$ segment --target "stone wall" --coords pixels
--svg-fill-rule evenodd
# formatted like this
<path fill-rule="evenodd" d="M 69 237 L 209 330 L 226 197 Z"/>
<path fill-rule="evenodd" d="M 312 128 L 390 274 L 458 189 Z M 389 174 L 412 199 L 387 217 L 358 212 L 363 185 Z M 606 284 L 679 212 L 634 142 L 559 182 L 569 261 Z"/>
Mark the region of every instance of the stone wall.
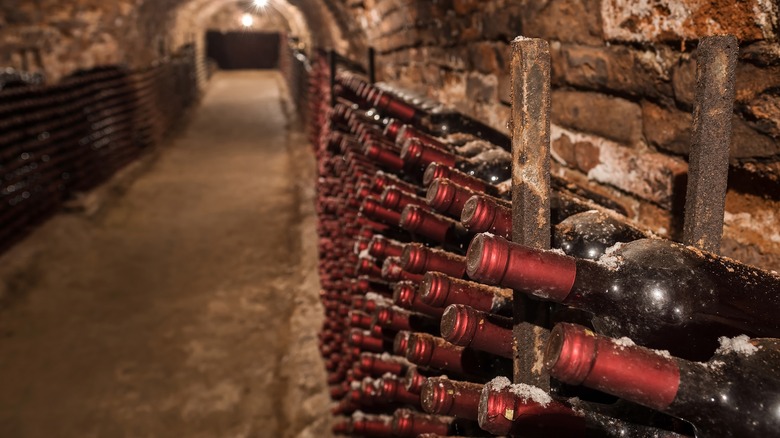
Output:
<path fill-rule="evenodd" d="M 696 38 L 705 35 L 731 33 L 741 40 L 731 154 L 732 174 L 727 201 L 725 253 L 765 267 L 780 268 L 780 235 L 776 231 L 780 170 L 780 64 L 778 5 L 770 0 L 716 0 L 655 0 L 640 2 L 625 0 L 361 0 L 344 0 L 355 20 L 363 26 L 368 42 L 378 50 L 379 78 L 431 95 L 506 132 L 509 115 L 509 41 L 518 35 L 549 39 L 552 59 L 552 146 L 556 172 L 610 196 L 625 206 L 639 222 L 662 235 L 680 237 L 696 65 Z"/>

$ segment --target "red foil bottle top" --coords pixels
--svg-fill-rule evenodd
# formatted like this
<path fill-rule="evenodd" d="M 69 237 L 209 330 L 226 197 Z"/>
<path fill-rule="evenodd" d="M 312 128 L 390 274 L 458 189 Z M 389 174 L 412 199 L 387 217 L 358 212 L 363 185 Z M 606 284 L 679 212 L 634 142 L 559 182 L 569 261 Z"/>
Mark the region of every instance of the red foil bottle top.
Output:
<path fill-rule="evenodd" d="M 405 270 L 409 272 L 423 274 L 429 271 L 433 271 L 440 272 L 455 277 L 462 277 L 465 272 L 465 257 L 440 250 L 435 250 L 418 243 L 412 243 L 405 246 L 401 259 L 401 264 Z"/>
<path fill-rule="evenodd" d="M 415 293 L 417 288 L 414 282 L 408 281 L 403 281 L 396 283 L 393 289 L 394 291 L 393 300 L 395 304 L 402 308 L 411 309 L 413 305 Z"/>
<path fill-rule="evenodd" d="M 405 376 L 406 384 L 406 389 L 410 392 L 419 394 L 421 391 L 422 385 L 427 381 L 428 377 L 420 373 L 419 369 L 413 365 L 408 368 Z"/>
<path fill-rule="evenodd" d="M 392 430 L 392 417 L 386 416 L 358 416 L 353 419 L 353 435 L 371 437 L 387 437 L 391 436 Z"/>
<path fill-rule="evenodd" d="M 423 200 L 414 195 L 402 190 L 395 186 L 389 186 L 383 191 L 381 199 L 382 205 L 390 209 L 398 211 L 402 210 L 407 205 L 416 205 L 424 207 L 428 207 Z"/>
<path fill-rule="evenodd" d="M 476 195 L 468 199 L 464 205 L 460 219 L 463 226 L 473 232 L 490 232 L 505 238 L 511 237 L 511 210 L 484 196 Z"/>
<path fill-rule="evenodd" d="M 510 305 L 512 300 L 512 291 L 453 278 L 437 272 L 428 272 L 424 276 L 419 289 L 420 298 L 427 304 L 438 307 L 442 307 L 452 304 L 464 304 L 481 311 L 492 312 Z"/>
<path fill-rule="evenodd" d="M 569 294 L 573 285 L 576 273 L 575 259 L 549 251 L 537 250 L 513 243 L 488 233 L 476 235 L 470 244 L 467 253 L 467 272 L 470 277 L 489 284 L 497 284 L 526 292 L 547 300 L 562 302 Z"/>
<path fill-rule="evenodd" d="M 440 242 L 446 242 L 449 231 L 453 223 L 451 220 L 425 211 L 419 207 L 411 205 L 404 208 L 401 214 L 399 222 L 400 227 L 412 232 L 417 233 Z"/>
<path fill-rule="evenodd" d="M 513 355 L 513 343 L 512 322 L 507 318 L 503 318 L 485 313 L 464 305 L 455 304 L 447 307 L 441 321 L 441 334 L 444 339 L 456 345 L 467 347 L 469 346 L 475 349 L 488 352 L 503 357 L 511 359 Z M 500 320 L 502 325 L 497 324 Z"/>
<path fill-rule="evenodd" d="M 483 385 L 470 382 L 461 382 L 453 381 L 445 377 L 431 377 L 424 382 L 421 389 L 421 404 L 424 411 L 433 414 L 448 415 L 473 420 L 477 420 L 480 399 Z"/>
<path fill-rule="evenodd" d="M 397 120 L 390 120 L 384 129 L 383 134 L 385 137 L 392 141 L 395 141 L 398 135 L 399 131 L 403 125 L 403 123 Z"/>
<path fill-rule="evenodd" d="M 387 223 L 391 225 L 398 225 L 402 215 L 396 211 L 386 209 L 380 206 L 378 201 L 374 198 L 369 196 L 363 200 L 360 211 L 367 217 Z"/>
<path fill-rule="evenodd" d="M 367 373 L 374 375 L 381 376 L 388 373 L 399 376 L 404 374 L 408 367 L 408 362 L 402 358 L 390 356 L 386 357 L 368 353 L 361 354 L 359 365 L 361 370 Z"/>
<path fill-rule="evenodd" d="M 680 370 L 675 360 L 652 350 L 621 341 L 598 335 L 586 328 L 575 324 L 562 323 L 555 326 L 548 341 L 545 354 L 545 363 L 551 374 L 563 382 L 578 385 L 582 384 L 658 410 L 666 409 L 675 399 L 680 381 Z"/>
<path fill-rule="evenodd" d="M 433 416 L 416 413 L 412 411 L 404 409 L 398 409 L 394 414 L 392 426 L 393 433 L 397 436 L 402 437 L 416 437 L 421 434 L 430 433 L 442 435 L 449 435 L 449 427 L 453 419 L 439 416 Z"/>
<path fill-rule="evenodd" d="M 436 147 L 424 144 L 419 138 L 410 138 L 405 141 L 400 153 L 400 157 L 407 166 L 427 166 L 431 163 L 440 163 L 447 166 L 454 167 L 457 161 L 454 155 Z"/>
<path fill-rule="evenodd" d="M 468 188 L 479 193 L 487 193 L 492 194 L 496 191 L 493 186 L 481 180 L 466 174 L 441 163 L 430 163 L 423 174 L 423 185 L 428 186 L 436 179 L 441 178 L 445 178 L 455 183 Z"/>
<path fill-rule="evenodd" d="M 429 185 L 426 197 L 426 201 L 432 208 L 443 213 L 460 218 L 465 204 L 469 198 L 475 195 L 473 191 L 465 187 L 456 184 L 447 179 L 441 178 L 435 180 Z"/>
<path fill-rule="evenodd" d="M 380 235 L 373 236 L 368 245 L 368 251 L 370 255 L 379 258 L 384 258 L 393 256 L 398 258 L 402 253 L 404 244 L 384 237 Z"/>
<path fill-rule="evenodd" d="M 512 385 L 506 377 L 499 377 L 484 385 L 480 399 L 478 422 L 480 428 L 494 434 L 502 435 L 514 432 L 533 437 L 562 436 L 580 436 L 584 432 L 585 424 L 584 419 L 567 406 L 552 399 L 549 395 L 539 388 L 524 384 Z"/>
<path fill-rule="evenodd" d="M 398 171 L 402 170 L 404 166 L 404 162 L 395 151 L 388 150 L 380 146 L 373 142 L 365 143 L 364 150 L 364 154 L 371 159 L 390 169 Z"/>
<path fill-rule="evenodd" d="M 412 332 L 406 331 L 399 331 L 396 335 L 394 339 L 393 350 L 393 354 L 400 356 L 405 357 L 409 346 L 409 339 Z"/>

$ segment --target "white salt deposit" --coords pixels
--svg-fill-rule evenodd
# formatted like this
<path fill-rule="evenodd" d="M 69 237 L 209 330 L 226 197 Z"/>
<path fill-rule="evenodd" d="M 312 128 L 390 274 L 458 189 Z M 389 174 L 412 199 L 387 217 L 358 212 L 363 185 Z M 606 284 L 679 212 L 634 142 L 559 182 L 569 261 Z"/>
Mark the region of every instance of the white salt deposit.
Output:
<path fill-rule="evenodd" d="M 715 354 L 727 354 L 732 352 L 748 356 L 758 351 L 758 347 L 750 343 L 750 338 L 746 335 L 741 335 L 733 338 L 723 337 L 719 338 L 720 345 Z"/>
<path fill-rule="evenodd" d="M 537 387 L 520 383 L 522 384 L 514 384 L 510 386 L 510 392 L 527 401 L 529 400 L 533 402 L 537 403 L 543 407 L 546 407 L 552 400 L 551 396 L 543 390 Z"/>
<path fill-rule="evenodd" d="M 629 347 L 637 345 L 630 338 L 626 337 L 622 337 L 617 339 L 616 340 L 615 338 L 613 342 L 617 345 L 623 347 Z"/>
<path fill-rule="evenodd" d="M 596 262 L 609 269 L 617 269 L 622 261 L 624 259 L 619 254 L 615 254 L 616 251 L 621 248 L 624 244 L 623 242 L 619 242 L 606 249 L 604 253 Z"/>
<path fill-rule="evenodd" d="M 503 376 L 498 376 L 490 381 L 486 384 L 490 389 L 488 390 L 495 391 L 499 391 L 511 385 L 511 381 L 507 377 Z"/>

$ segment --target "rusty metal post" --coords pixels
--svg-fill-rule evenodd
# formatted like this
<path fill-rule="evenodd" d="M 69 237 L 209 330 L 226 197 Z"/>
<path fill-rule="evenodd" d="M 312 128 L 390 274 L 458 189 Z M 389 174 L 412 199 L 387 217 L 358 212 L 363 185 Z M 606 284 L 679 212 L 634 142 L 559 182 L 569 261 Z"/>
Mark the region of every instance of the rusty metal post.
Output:
<path fill-rule="evenodd" d="M 375 51 L 374 47 L 368 47 L 368 79 L 371 84 L 375 83 L 376 81 L 375 58 L 376 58 Z"/>
<path fill-rule="evenodd" d="M 329 68 L 330 100 L 331 106 L 335 106 L 336 102 L 336 97 L 335 88 L 336 80 L 337 58 L 337 54 L 335 50 L 331 49 L 328 53 Z"/>
<path fill-rule="evenodd" d="M 683 241 L 687 244 L 715 253 L 719 253 L 722 235 L 728 172 L 729 149 L 732 129 L 733 106 L 735 94 L 735 75 L 738 47 L 738 42 L 735 36 L 712 36 L 701 39 L 697 52 L 697 79 L 693 117 L 693 127 L 684 218 Z"/>
<path fill-rule="evenodd" d="M 551 237 L 550 218 L 550 57 L 548 41 L 519 37 L 512 42 L 511 76 L 512 104 L 511 125 L 513 165 L 512 172 L 512 241 L 540 249 L 549 249 Z M 543 327 L 547 318 L 547 307 L 542 303 L 528 299 L 524 293 L 514 292 L 514 334 L 516 345 L 514 367 L 514 382 L 537 386 L 549 392 L 549 376 L 543 368 L 543 349 L 550 332 Z"/>

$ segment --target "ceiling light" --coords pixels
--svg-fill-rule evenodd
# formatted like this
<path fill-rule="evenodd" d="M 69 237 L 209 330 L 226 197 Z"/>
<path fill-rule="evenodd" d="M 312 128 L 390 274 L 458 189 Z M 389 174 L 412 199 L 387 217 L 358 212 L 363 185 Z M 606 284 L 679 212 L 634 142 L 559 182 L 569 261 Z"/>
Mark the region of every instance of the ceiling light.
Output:
<path fill-rule="evenodd" d="M 241 22 L 244 27 L 250 27 L 254 24 L 254 19 L 252 15 L 248 13 L 244 13 L 241 18 Z"/>

